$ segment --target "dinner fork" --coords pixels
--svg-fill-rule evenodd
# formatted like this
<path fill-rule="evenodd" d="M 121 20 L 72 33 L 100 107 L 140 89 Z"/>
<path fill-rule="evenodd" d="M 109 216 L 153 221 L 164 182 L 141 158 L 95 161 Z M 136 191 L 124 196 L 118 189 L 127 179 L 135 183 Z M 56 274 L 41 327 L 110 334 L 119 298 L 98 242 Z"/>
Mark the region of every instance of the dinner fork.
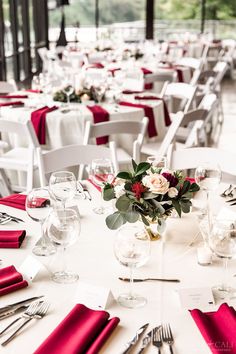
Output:
<path fill-rule="evenodd" d="M 231 183 L 228 188 L 227 186 L 227 189 L 226 190 L 222 192 L 220 196 L 223 197 L 227 197 L 228 196 L 228 192 L 229 194 L 233 186 L 232 185 Z"/>
<path fill-rule="evenodd" d="M 161 354 L 161 348 L 163 343 L 162 340 L 162 334 L 160 330 L 158 330 L 154 332 L 152 342 L 153 345 L 158 348 L 158 354 Z"/>
<path fill-rule="evenodd" d="M 49 303 L 45 302 L 44 301 L 41 305 L 40 304 L 34 314 L 30 315 L 29 318 L 26 319 L 9 338 L 2 343 L 0 344 L 3 346 L 7 345 L 11 340 L 13 340 L 20 330 L 33 319 L 41 319 L 46 315 L 49 308 Z"/>
<path fill-rule="evenodd" d="M 173 350 L 172 346 L 174 342 L 174 341 L 170 325 L 168 324 L 164 325 L 163 324 L 161 331 L 162 338 L 163 342 L 167 343 L 169 346 L 170 353 L 173 354 Z"/>

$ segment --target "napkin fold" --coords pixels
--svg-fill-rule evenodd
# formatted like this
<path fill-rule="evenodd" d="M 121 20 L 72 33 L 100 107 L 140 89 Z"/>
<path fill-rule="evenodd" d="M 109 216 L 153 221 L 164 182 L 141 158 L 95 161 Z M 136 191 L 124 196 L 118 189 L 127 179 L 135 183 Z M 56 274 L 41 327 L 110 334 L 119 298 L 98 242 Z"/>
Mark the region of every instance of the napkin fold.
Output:
<path fill-rule="evenodd" d="M 92 310 L 81 304 L 77 304 L 71 311 L 34 353 L 35 354 L 85 354 L 97 354 L 105 342 L 119 323 L 119 318 L 116 317 L 109 319 L 109 313 L 105 311 L 100 311 Z"/>
<path fill-rule="evenodd" d="M 150 70 L 146 68 L 142 67 L 141 69 L 144 75 L 144 76 L 148 74 L 152 74 L 153 72 Z M 144 90 L 149 90 L 153 89 L 153 83 L 146 83 L 144 87 L 146 89 Z"/>
<path fill-rule="evenodd" d="M 55 110 L 59 108 L 55 106 L 51 107 L 45 106 L 31 113 L 31 120 L 33 125 L 40 144 L 46 144 L 46 114 Z"/>
<path fill-rule="evenodd" d="M 99 68 L 97 69 L 102 68 L 100 69 L 104 68 L 104 65 L 102 63 L 96 62 L 98 63 L 93 63 L 88 66 L 87 69 L 92 68 Z"/>
<path fill-rule="evenodd" d="M 0 248 L 20 248 L 21 245 L 26 235 L 26 231 L 24 230 L 0 230 Z"/>
<path fill-rule="evenodd" d="M 111 73 L 114 78 L 115 75 L 115 73 L 116 71 L 120 71 L 122 69 L 120 68 L 112 68 L 107 70 L 110 72 L 111 72 Z"/>
<path fill-rule="evenodd" d="M 0 99 L 24 99 L 28 98 L 28 95 L 0 95 Z"/>
<path fill-rule="evenodd" d="M 225 303 L 219 307 L 218 311 L 214 312 L 208 312 L 204 313 L 197 309 L 191 310 L 190 313 L 193 318 L 206 342 L 213 354 L 221 354 L 224 352 L 235 354 L 236 352 L 236 312 L 233 307 L 229 306 Z"/>
<path fill-rule="evenodd" d="M 171 124 L 171 121 L 167 105 L 164 99 L 156 96 L 137 96 L 136 94 L 135 99 L 140 100 L 161 100 L 163 103 L 164 111 L 165 125 L 168 126 Z"/>
<path fill-rule="evenodd" d="M 1 204 L 15 208 L 23 210 L 25 210 L 25 206 L 26 198 L 28 196 L 21 194 L 13 194 L 11 195 L 6 197 L 0 198 L 0 204 Z"/>
<path fill-rule="evenodd" d="M 16 269 L 13 265 L 3 268 L 0 269 L 0 296 L 1 296 L 23 288 L 28 286 L 27 280 L 23 280 L 23 276 Z"/>
<path fill-rule="evenodd" d="M 95 124 L 103 122 L 109 121 L 109 114 L 105 109 L 98 105 L 93 105 L 95 106 L 87 106 L 87 108 L 91 111 L 93 115 L 93 119 Z M 104 137 L 100 137 L 96 138 L 96 141 L 97 145 L 103 144 L 107 144 L 109 140 L 109 137 L 107 136 L 102 136 Z"/>
<path fill-rule="evenodd" d="M 20 101 L 11 101 L 13 102 L 8 102 L 0 103 L 0 107 L 9 106 L 15 106 L 20 105 L 18 106 L 24 105 L 24 103 Z"/>
<path fill-rule="evenodd" d="M 128 102 L 120 101 L 122 102 L 119 102 L 120 105 L 134 107 L 143 109 L 146 117 L 148 117 L 149 121 L 148 128 L 148 134 L 150 138 L 158 135 L 157 130 L 155 124 L 155 119 L 152 107 L 143 104 L 139 104 Z"/>

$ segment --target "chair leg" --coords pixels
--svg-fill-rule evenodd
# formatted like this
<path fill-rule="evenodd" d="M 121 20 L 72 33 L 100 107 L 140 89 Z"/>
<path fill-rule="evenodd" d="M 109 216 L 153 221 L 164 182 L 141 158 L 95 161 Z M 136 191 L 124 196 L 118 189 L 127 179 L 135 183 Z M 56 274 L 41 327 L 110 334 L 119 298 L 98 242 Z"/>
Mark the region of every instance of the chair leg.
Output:
<path fill-rule="evenodd" d="M 0 188 L 0 192 L 2 196 L 4 196 L 11 195 L 13 192 L 11 188 L 9 180 L 4 170 L 5 169 L 0 169 L 0 173 L 2 178 Z"/>

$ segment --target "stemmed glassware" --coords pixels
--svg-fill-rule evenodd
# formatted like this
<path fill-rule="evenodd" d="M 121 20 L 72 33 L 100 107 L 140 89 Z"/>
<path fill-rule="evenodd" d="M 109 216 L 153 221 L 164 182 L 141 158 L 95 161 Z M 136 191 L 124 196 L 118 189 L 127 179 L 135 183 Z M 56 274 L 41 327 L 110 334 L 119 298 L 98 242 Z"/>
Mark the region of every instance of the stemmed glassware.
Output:
<path fill-rule="evenodd" d="M 55 200 L 59 201 L 62 205 L 65 209 L 66 201 L 73 198 L 76 193 L 77 190 L 76 179 L 73 173 L 69 171 L 59 171 L 51 174 L 49 182 L 49 186 L 50 192 Z"/>
<path fill-rule="evenodd" d="M 79 276 L 75 273 L 67 270 L 65 255 L 67 247 L 76 243 L 77 240 L 80 233 L 80 222 L 78 214 L 72 209 L 67 208 L 65 209 L 56 209 L 51 212 L 46 220 L 46 224 L 49 238 L 53 243 L 62 253 L 61 257 L 62 263 L 62 268 L 60 271 L 54 272 L 52 278 L 55 282 L 62 283 L 72 283 L 78 280 Z"/>
<path fill-rule="evenodd" d="M 164 168 L 166 168 L 167 162 L 165 157 L 160 157 L 152 155 L 153 156 L 148 156 L 146 161 L 155 167 Z"/>
<path fill-rule="evenodd" d="M 114 177 L 114 171 L 113 166 L 111 160 L 102 158 L 100 159 L 96 159 L 92 160 L 90 171 L 90 176 L 92 180 L 92 182 L 102 190 L 105 183 L 110 183 L 113 181 Z M 104 214 L 105 208 L 105 207 L 101 205 L 99 206 L 94 208 L 93 211 L 97 214 Z"/>
<path fill-rule="evenodd" d="M 142 296 L 133 293 L 133 272 L 134 268 L 138 268 L 145 264 L 148 260 L 150 256 L 150 248 L 151 244 L 150 239 L 148 235 L 143 228 L 140 222 L 140 225 L 136 224 L 132 224 L 126 225 L 122 227 L 118 230 L 114 244 L 114 252 L 117 259 L 123 266 L 129 267 L 130 273 L 130 288 L 129 292 L 119 295 L 117 300 L 119 304 L 125 307 L 132 308 L 142 307 L 146 304 L 147 300 Z"/>
<path fill-rule="evenodd" d="M 53 254 L 56 250 L 55 248 L 48 238 L 43 229 L 43 225 L 45 220 L 52 209 L 51 204 L 50 195 L 48 189 L 44 188 L 35 188 L 27 195 L 26 200 L 26 210 L 29 216 L 35 221 L 40 222 L 41 228 L 41 236 L 40 238 L 34 247 L 32 251 L 35 255 L 40 256 L 47 256 Z"/>
<path fill-rule="evenodd" d="M 72 74 L 70 74 L 66 73 L 62 83 L 62 90 L 65 94 L 67 97 L 67 106 L 69 109 L 70 105 L 70 97 L 71 95 L 74 91 L 74 82 Z"/>
<path fill-rule="evenodd" d="M 96 97 L 97 100 L 100 105 L 102 101 L 106 91 L 106 85 L 104 83 L 100 82 L 93 86 Z"/>
<path fill-rule="evenodd" d="M 236 236 L 235 221 L 229 220 L 218 220 L 215 221 L 209 236 L 209 246 L 216 256 L 223 259 L 224 263 L 223 277 L 222 284 L 218 286 L 213 287 L 213 291 L 217 298 L 221 299 L 230 298 L 236 294 L 236 289 L 231 288 L 227 284 L 227 280 L 228 260 L 236 257 Z"/>
<path fill-rule="evenodd" d="M 218 187 L 220 183 L 221 179 L 221 170 L 218 164 L 217 164 L 213 162 L 205 162 L 196 168 L 195 173 L 195 178 L 196 182 L 200 187 L 200 188 L 206 192 L 207 200 L 207 213 L 209 232 L 210 233 L 212 226 L 212 219 L 210 207 L 210 192 L 215 191 Z"/>

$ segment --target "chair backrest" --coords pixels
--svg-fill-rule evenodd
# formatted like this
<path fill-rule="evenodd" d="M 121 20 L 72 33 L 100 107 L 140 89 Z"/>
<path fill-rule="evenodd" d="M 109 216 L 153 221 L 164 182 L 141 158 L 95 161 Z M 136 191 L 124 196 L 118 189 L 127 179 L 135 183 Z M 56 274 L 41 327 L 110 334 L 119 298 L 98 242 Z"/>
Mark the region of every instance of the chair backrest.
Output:
<path fill-rule="evenodd" d="M 188 57 L 183 57 L 179 59 L 178 59 L 175 64 L 185 66 L 194 69 L 199 69 L 201 70 L 203 66 L 203 62 L 202 60 L 198 58 Z"/>
<path fill-rule="evenodd" d="M 216 74 L 213 83 L 212 88 L 213 90 L 217 88 L 218 84 L 219 86 L 221 82 L 229 67 L 227 63 L 224 61 L 218 61 L 214 67 L 213 66 L 213 71 L 217 73 Z"/>
<path fill-rule="evenodd" d="M 197 87 L 186 83 L 169 83 L 166 89 L 165 95 L 171 97 L 181 99 L 179 110 L 183 111 L 185 113 L 189 111 L 192 105 L 195 98 Z"/>
<path fill-rule="evenodd" d="M 202 147 L 198 147 L 186 149 L 179 149 L 175 150 L 172 145 L 169 150 L 169 154 L 168 158 L 169 168 L 176 170 L 193 169 L 197 168 L 201 164 L 209 161 L 214 163 L 219 164 L 222 172 L 234 176 L 236 181 L 236 164 L 231 162 L 236 161 L 236 154 L 231 152 L 221 150 L 216 148 Z"/>
<path fill-rule="evenodd" d="M 167 82 L 172 82 L 175 80 L 176 76 L 176 72 L 172 70 L 173 71 L 167 72 L 161 72 L 150 74 L 145 75 L 144 79 L 144 83 L 147 84 L 158 82 L 164 82 L 169 81 Z"/>
<path fill-rule="evenodd" d="M 110 147 L 97 146 L 93 145 L 68 145 L 57 149 L 42 153 L 41 148 L 37 149 L 38 154 L 39 168 L 39 173 L 41 186 L 44 186 L 48 184 L 47 175 L 53 172 L 65 169 L 69 167 L 83 165 L 89 165 L 93 159 L 104 158 L 110 159 L 113 163 L 114 169 L 116 174 L 118 171 L 117 162 L 115 148 L 115 144 L 110 142 Z"/>
<path fill-rule="evenodd" d="M 137 137 L 133 144 L 133 160 L 137 161 L 140 149 L 143 143 L 144 137 L 146 133 L 148 124 L 148 118 L 144 117 L 141 121 L 129 121 L 125 120 L 117 121 L 112 121 L 101 123 L 94 124 L 89 121 L 86 122 L 84 137 L 83 143 L 86 145 L 90 143 L 90 138 L 96 138 L 104 136 L 104 131 L 107 136 L 114 134 L 122 134 L 137 135 Z"/>
<path fill-rule="evenodd" d="M 16 91 L 17 89 L 15 82 L 0 81 L 0 93 L 10 93 Z"/>
<path fill-rule="evenodd" d="M 0 120 L 0 132 L 2 132 L 10 134 L 16 134 L 20 136 L 24 136 L 28 141 L 29 145 L 33 148 L 38 148 L 39 146 L 38 138 L 37 137 L 33 126 L 31 121 L 29 120 L 25 122 L 20 122 L 1 119 Z"/>

